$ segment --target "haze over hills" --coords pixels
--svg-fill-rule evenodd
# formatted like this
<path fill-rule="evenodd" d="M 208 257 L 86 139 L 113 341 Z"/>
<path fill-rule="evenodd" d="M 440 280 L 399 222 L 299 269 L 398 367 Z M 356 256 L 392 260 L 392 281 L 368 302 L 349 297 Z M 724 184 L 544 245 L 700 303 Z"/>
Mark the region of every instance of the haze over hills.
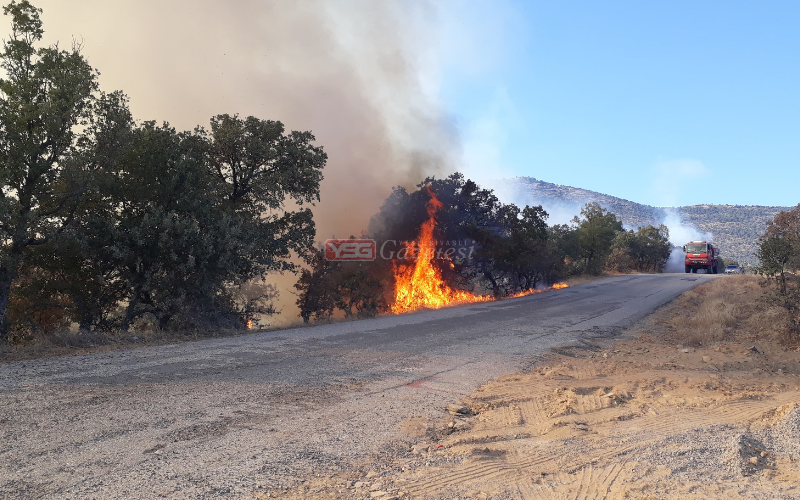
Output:
<path fill-rule="evenodd" d="M 725 205 L 699 205 L 676 207 L 656 207 L 638 203 L 586 189 L 555 184 L 528 177 L 518 177 L 501 181 L 497 190 L 503 198 L 508 199 L 519 205 L 542 205 L 551 215 L 549 223 L 565 223 L 587 203 L 596 202 L 616 215 L 628 229 L 641 226 L 665 224 L 669 228 L 673 244 L 680 245 L 691 239 L 711 239 L 721 250 L 722 256 L 745 262 L 756 262 L 754 255 L 758 238 L 765 230 L 765 226 L 778 212 L 793 208 L 778 206 Z"/>

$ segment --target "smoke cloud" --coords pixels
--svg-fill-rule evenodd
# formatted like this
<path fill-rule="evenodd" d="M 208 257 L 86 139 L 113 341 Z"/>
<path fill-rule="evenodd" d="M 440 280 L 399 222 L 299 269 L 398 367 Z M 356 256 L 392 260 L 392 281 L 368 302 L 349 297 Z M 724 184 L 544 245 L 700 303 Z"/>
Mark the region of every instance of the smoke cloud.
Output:
<path fill-rule="evenodd" d="M 103 91 L 123 90 L 128 96 L 135 119 L 165 121 L 182 131 L 208 125 L 209 118 L 222 112 L 282 121 L 289 130 L 311 130 L 329 155 L 321 190 L 321 201 L 314 210 L 318 240 L 361 234 L 395 185 L 412 187 L 428 175 L 442 176 L 454 170 L 453 159 L 458 157 L 459 143 L 456 131 L 439 103 L 433 49 L 439 44 L 437 26 L 440 9 L 426 1 L 314 0 L 271 2 L 260 0 L 217 1 L 207 0 L 136 0 L 110 2 L 106 0 L 33 0 L 42 10 L 46 44 L 59 42 L 63 48 L 77 41 L 89 63 L 101 72 L 100 83 Z M 295 276 L 277 277 L 285 317 L 294 316 L 291 292 Z"/>
<path fill-rule="evenodd" d="M 697 228 L 683 223 L 678 213 L 671 209 L 666 209 L 666 216 L 663 224 L 669 228 L 670 236 L 670 243 L 676 246 L 682 247 L 686 242 L 695 240 L 700 241 L 704 240 L 709 241 L 713 241 L 713 234 L 704 232 Z"/>
<path fill-rule="evenodd" d="M 520 207 L 541 205 L 548 214 L 547 225 L 564 224 L 570 224 L 573 218 L 579 215 L 584 204 L 551 198 L 539 197 L 520 189 L 514 178 L 499 179 L 486 176 L 478 182 L 485 188 L 492 189 L 500 201 L 504 203 L 512 203 Z"/>
<path fill-rule="evenodd" d="M 670 242 L 673 246 L 670 257 L 665 268 L 665 272 L 672 273 L 683 273 L 685 256 L 682 250 L 682 246 L 690 241 L 712 241 L 714 236 L 710 233 L 704 232 L 695 227 L 684 224 L 681 219 L 679 214 L 671 209 L 666 209 L 666 216 L 663 224 L 669 228 L 670 238 Z"/>
<path fill-rule="evenodd" d="M 66 47 L 73 39 L 83 44 L 83 55 L 101 72 L 100 85 L 106 91 L 121 89 L 129 95 L 134 116 L 141 120 L 167 121 L 180 130 L 208 124 L 209 117 L 226 112 L 282 121 L 290 130 L 311 130 L 329 155 L 321 196 L 322 200 L 315 212 L 319 239 L 360 233 L 394 185 L 416 185 L 425 175 L 449 173 L 458 143 L 455 133 L 437 102 L 434 85 L 423 73 L 425 47 L 436 44 L 436 9 L 424 1 L 394 2 L 304 0 L 295 2 L 185 0 L 81 1 L 33 0 L 42 10 L 47 43 L 59 42 Z"/>

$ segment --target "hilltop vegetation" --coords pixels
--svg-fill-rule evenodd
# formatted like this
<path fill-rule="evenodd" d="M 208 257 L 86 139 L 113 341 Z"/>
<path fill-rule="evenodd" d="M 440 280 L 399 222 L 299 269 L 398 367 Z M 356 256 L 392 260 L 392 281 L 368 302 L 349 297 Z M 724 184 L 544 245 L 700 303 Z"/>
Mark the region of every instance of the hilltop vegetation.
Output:
<path fill-rule="evenodd" d="M 573 215 L 577 214 L 584 205 L 591 202 L 596 202 L 604 208 L 617 215 L 624 225 L 634 228 L 650 225 L 657 226 L 665 220 L 667 214 L 665 209 L 641 204 L 620 198 L 581 188 L 550 183 L 530 177 L 518 177 L 504 181 L 505 185 L 519 204 L 542 205 L 547 211 L 560 210 L 570 210 Z"/>
<path fill-rule="evenodd" d="M 676 224 L 668 218 L 671 213 L 682 225 L 697 230 L 698 235 L 705 233 L 711 233 L 713 240 L 720 248 L 723 256 L 742 262 L 754 262 L 758 239 L 766 229 L 766 225 L 778 213 L 792 207 L 767 206 L 717 205 L 699 205 L 670 208 L 649 206 L 590 190 L 546 182 L 530 177 L 518 177 L 505 181 L 505 186 L 518 202 L 532 205 L 542 204 L 547 211 L 571 209 L 577 214 L 581 206 L 591 202 L 596 202 L 617 216 L 623 224 L 630 227 L 657 226 L 661 224 Z"/>
<path fill-rule="evenodd" d="M 682 207 L 677 209 L 683 223 L 697 228 L 704 232 L 711 233 L 715 242 L 721 249 L 724 256 L 733 258 L 741 262 L 754 262 L 758 239 L 767 230 L 767 225 L 779 212 L 788 210 L 792 207 L 725 205 L 695 205 Z"/>

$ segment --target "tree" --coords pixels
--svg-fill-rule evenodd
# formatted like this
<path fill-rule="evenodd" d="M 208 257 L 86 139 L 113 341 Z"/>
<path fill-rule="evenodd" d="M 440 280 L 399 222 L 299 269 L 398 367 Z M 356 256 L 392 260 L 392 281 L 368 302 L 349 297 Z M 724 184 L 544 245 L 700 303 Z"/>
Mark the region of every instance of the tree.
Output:
<path fill-rule="evenodd" d="M 42 38 L 41 10 L 22 0 L 9 3 L 3 11 L 12 18 L 12 32 L 0 56 L 5 75 L 0 81 L 0 229 L 0 338 L 8 336 L 9 302 L 15 319 L 34 325 L 62 325 L 76 320 L 82 329 L 125 327 L 143 315 L 150 315 L 162 329 L 196 325 L 242 325 L 254 312 L 272 313 L 273 289 L 253 285 L 271 272 L 297 271 L 298 266 L 291 257 L 308 255 L 316 233 L 309 205 L 319 200 L 319 186 L 327 156 L 310 132 L 285 132 L 282 122 L 221 114 L 211 119 L 211 130 L 184 132 L 150 121 L 135 125 L 123 93 L 102 94 L 98 89 L 95 72 L 81 56 L 79 45 L 66 52 L 56 47 L 37 47 Z"/>
<path fill-rule="evenodd" d="M 480 264 L 482 281 L 496 295 L 500 296 L 521 291 L 534 289 L 543 281 L 550 281 L 554 276 L 554 272 L 564 260 L 557 250 L 556 242 L 550 240 L 546 221 L 548 214 L 539 206 L 532 207 L 526 206 L 521 210 L 513 204 L 499 206 L 494 219 L 494 225 L 475 232 L 475 237 L 480 247 L 477 253 L 477 260 Z"/>
<path fill-rule="evenodd" d="M 586 270 L 593 273 L 599 272 L 602 268 L 605 258 L 611 253 L 612 243 L 618 232 L 622 230 L 622 225 L 615 215 L 603 208 L 596 201 L 586 204 L 581 210 L 581 217 L 575 216 L 572 222 L 577 225 L 577 237 L 580 257 Z"/>
<path fill-rule="evenodd" d="M 321 249 L 310 256 L 311 269 L 304 269 L 295 287 L 299 292 L 298 304 L 304 321 L 328 319 L 338 310 L 346 317 L 368 317 L 389 309 L 392 300 L 391 291 L 395 285 L 394 271 L 410 264 L 402 250 L 402 242 L 417 240 L 421 226 L 430 216 L 426 206 L 434 195 L 441 203 L 441 207 L 432 214 L 435 219 L 434 237 L 438 242 L 434 256 L 427 257 L 438 270 L 442 280 L 449 288 L 503 296 L 512 293 L 535 288 L 544 281 L 551 282 L 564 272 L 564 254 L 546 225 L 547 214 L 541 206 L 520 208 L 514 205 L 501 203 L 491 190 L 484 189 L 458 172 L 443 179 L 427 178 L 412 192 L 400 187 L 394 189 L 377 214 L 372 217 L 366 237 L 376 239 L 379 257 L 373 262 L 328 262 Z"/>
<path fill-rule="evenodd" d="M 389 268 L 381 261 L 351 262 L 330 261 L 326 259 L 324 250 L 317 249 L 306 259 L 311 268 L 302 270 L 295 286 L 299 293 L 296 303 L 300 309 L 300 314 L 304 322 L 308 323 L 313 318 L 318 321 L 330 319 L 336 310 L 341 311 L 346 318 L 364 318 L 373 317 L 389 308 L 385 297 L 387 285 L 391 283 L 391 278 L 388 274 Z"/>
<path fill-rule="evenodd" d="M 800 204 L 795 209 L 778 213 L 768 225 L 767 230 L 759 239 L 758 248 L 756 255 L 760 262 L 759 272 L 766 278 L 765 284 L 772 284 L 775 288 L 774 294 L 769 298 L 787 311 L 789 318 L 789 329 L 795 340 L 800 336 L 800 281 L 796 273 L 800 266 Z"/>
<path fill-rule="evenodd" d="M 665 225 L 661 225 L 657 228 L 651 225 L 632 230 L 618 232 L 612 244 L 612 252 L 609 258 L 608 266 L 618 271 L 625 272 L 632 269 L 641 272 L 648 272 L 659 273 L 663 271 L 671 252 L 668 229 Z"/>
<path fill-rule="evenodd" d="M 578 265 L 581 254 L 577 228 L 567 224 L 556 224 L 548 228 L 548 238 L 555 246 L 555 253 L 558 255 L 560 272 L 562 274 L 570 274 L 579 271 Z"/>
<path fill-rule="evenodd" d="M 86 187 L 85 174 L 97 165 L 81 165 L 82 140 L 91 130 L 80 131 L 80 127 L 88 125 L 93 109 L 93 96 L 97 89 L 96 73 L 83 58 L 77 45 L 67 52 L 57 46 L 37 47 L 43 33 L 40 11 L 26 0 L 10 2 L 4 9 L 4 15 L 11 15 L 12 27 L 10 38 L 4 42 L 0 63 L 6 75 L 0 81 L 0 178 L 2 185 L 0 192 L 0 231 L 3 237 L 0 252 L 0 340 L 8 334 L 7 311 L 12 284 L 16 280 L 23 260 L 32 248 L 46 243 L 70 225 L 74 218 Z"/>
<path fill-rule="evenodd" d="M 109 267 L 118 269 L 120 280 L 127 284 L 127 308 L 121 326 L 126 326 L 142 315 L 150 314 L 162 329 L 204 325 L 241 326 L 252 312 L 273 312 L 269 307 L 254 311 L 250 305 L 236 304 L 231 290 L 274 271 L 293 271 L 297 265 L 290 260 L 293 252 L 305 256 L 312 243 L 315 233 L 311 210 L 305 208 L 293 211 L 284 209 L 286 201 L 299 205 L 318 199 L 320 174 L 326 159 L 323 149 L 311 145 L 313 134 L 293 132 L 283 136 L 283 124 L 249 117 L 243 122 L 227 116 L 227 128 L 216 127 L 210 136 L 201 131 L 178 133 L 166 124 L 160 127 L 149 121 L 134 130 L 129 148 L 114 168 L 107 171 L 106 193 L 115 208 L 110 224 L 96 235 L 112 234 L 114 243 Z M 259 137 L 258 130 L 269 130 L 269 134 Z M 254 131 L 237 125 L 246 122 Z"/>

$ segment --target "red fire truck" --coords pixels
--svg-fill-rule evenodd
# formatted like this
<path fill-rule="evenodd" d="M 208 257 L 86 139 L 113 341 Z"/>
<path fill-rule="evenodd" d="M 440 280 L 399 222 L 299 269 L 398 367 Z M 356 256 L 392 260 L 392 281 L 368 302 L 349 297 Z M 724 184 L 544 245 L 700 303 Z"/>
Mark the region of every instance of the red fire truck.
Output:
<path fill-rule="evenodd" d="M 685 254 L 685 273 L 696 273 L 698 269 L 705 269 L 707 274 L 718 274 L 718 249 L 706 241 L 691 241 L 682 247 Z"/>

